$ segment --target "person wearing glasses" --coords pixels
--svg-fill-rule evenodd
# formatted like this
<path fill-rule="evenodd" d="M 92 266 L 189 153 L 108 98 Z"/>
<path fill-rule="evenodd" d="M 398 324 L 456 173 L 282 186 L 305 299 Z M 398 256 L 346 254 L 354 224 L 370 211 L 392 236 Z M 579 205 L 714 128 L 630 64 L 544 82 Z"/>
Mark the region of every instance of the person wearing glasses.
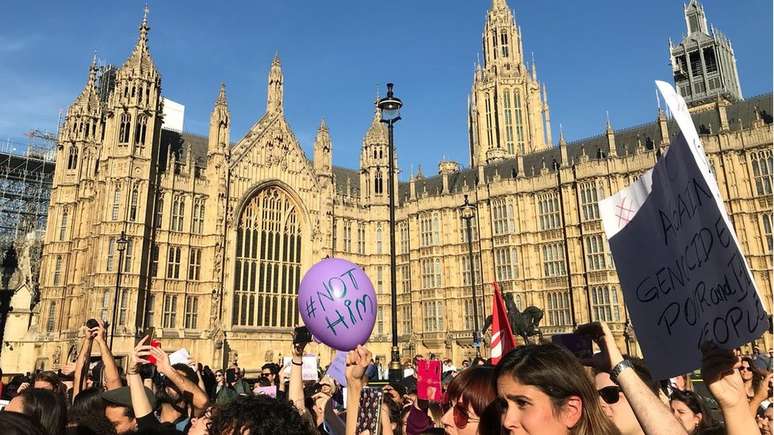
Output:
<path fill-rule="evenodd" d="M 754 390 L 753 380 L 754 376 L 752 359 L 746 356 L 741 358 L 741 364 L 738 370 L 742 378 L 747 396 L 749 401 L 753 399 L 755 391 Z"/>
<path fill-rule="evenodd" d="M 446 433 L 450 435 L 471 435 L 487 433 L 486 431 L 479 431 L 479 426 L 482 420 L 500 422 L 496 411 L 489 411 L 490 407 L 497 397 L 497 392 L 495 388 L 495 368 L 491 366 L 477 366 L 462 371 L 452 380 L 447 389 L 444 407 L 445 412 L 441 418 L 441 423 Z"/>
<path fill-rule="evenodd" d="M 594 372 L 594 385 L 599 397 L 598 401 L 604 413 L 615 426 L 622 435 L 686 434 L 687 432 L 672 414 L 670 410 L 658 397 L 658 383 L 652 380 L 650 373 L 641 360 L 633 358 L 625 358 L 621 353 L 609 328 L 605 323 L 593 323 L 579 326 L 576 332 L 591 337 L 601 349 L 592 359 L 582 362 L 591 367 Z"/>

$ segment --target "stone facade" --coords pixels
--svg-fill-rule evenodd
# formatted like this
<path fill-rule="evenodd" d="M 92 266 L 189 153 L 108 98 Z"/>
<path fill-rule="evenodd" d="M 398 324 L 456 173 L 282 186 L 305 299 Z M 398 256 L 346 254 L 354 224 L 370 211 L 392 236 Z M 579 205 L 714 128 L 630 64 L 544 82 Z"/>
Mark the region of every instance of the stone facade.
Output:
<path fill-rule="evenodd" d="M 221 87 L 212 112 L 208 138 L 162 129 L 161 77 L 149 52 L 147 12 L 130 58 L 113 74 L 108 98 L 99 98 L 97 68 L 91 65 L 86 86 L 68 111 L 62 128 L 41 271 L 42 295 L 35 330 L 26 336 L 30 351 L 20 358 L 2 358 L 4 372 L 28 371 L 40 357 L 49 368 L 56 349 L 68 349 L 76 342 L 78 329 L 89 318 L 111 319 L 117 298 L 115 355 L 127 355 L 138 333 L 153 325 L 164 350 L 185 347 L 202 362 L 216 367 L 234 360 L 252 370 L 289 352 L 292 327 L 299 322 L 295 297 L 297 285 L 305 270 L 325 256 L 345 257 L 365 268 L 378 293 L 377 320 L 370 345 L 376 355 L 389 358 L 391 315 L 397 315 L 402 355 L 437 353 L 459 360 L 473 355 L 471 279 L 482 295 L 481 319 L 491 311 L 491 282 L 497 280 L 522 309 L 531 304 L 545 309 L 543 328 L 547 334 L 569 331 L 574 323 L 606 319 L 627 348 L 636 344 L 622 339 L 627 320 L 621 290 L 600 221 L 596 201 L 615 192 L 652 167 L 678 128 L 659 108 L 654 122 L 615 132 L 610 122 L 600 136 L 567 143 L 563 136 L 553 145 L 546 91 L 537 81 L 536 67 L 525 66 L 519 30 L 504 0 L 494 0 L 487 17 L 483 38 L 484 64 L 476 66 L 469 108 L 471 167 L 443 160 L 435 177 L 413 174 L 408 182 L 399 182 L 396 236 L 398 312 L 390 311 L 387 132 L 377 110 L 366 131 L 358 170 L 332 166 L 332 139 L 324 121 L 318 129 L 311 160 L 307 158 L 285 118 L 283 108 L 284 79 L 278 57 L 270 65 L 266 111 L 244 136 L 232 143 L 225 87 Z M 694 115 L 737 232 L 769 312 L 772 286 L 771 232 L 772 104 L 770 95 L 733 103 L 721 98 Z M 460 209 L 466 195 L 478 208 L 473 224 L 474 269 L 471 278 L 467 242 Z M 321 350 L 323 362 L 331 357 L 329 350 Z"/>

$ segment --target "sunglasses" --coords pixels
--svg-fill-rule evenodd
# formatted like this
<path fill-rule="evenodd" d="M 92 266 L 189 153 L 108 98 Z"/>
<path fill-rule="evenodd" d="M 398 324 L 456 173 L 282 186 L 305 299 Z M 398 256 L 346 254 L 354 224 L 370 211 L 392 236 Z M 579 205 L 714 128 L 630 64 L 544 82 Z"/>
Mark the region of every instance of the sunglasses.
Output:
<path fill-rule="evenodd" d="M 741 372 L 744 371 L 752 371 L 750 367 L 744 366 L 740 366 L 738 370 Z"/>
<path fill-rule="evenodd" d="M 262 372 L 261 375 L 264 376 L 269 376 L 274 374 L 271 372 Z"/>
<path fill-rule="evenodd" d="M 614 404 L 619 401 L 621 389 L 617 386 L 608 386 L 598 390 L 598 393 L 603 400 L 608 404 Z"/>
<path fill-rule="evenodd" d="M 444 413 L 448 412 L 450 408 L 453 409 L 453 418 L 454 424 L 457 428 L 462 429 L 466 427 L 468 423 L 473 422 L 477 422 L 480 420 L 477 418 L 469 416 L 467 409 L 461 403 L 453 404 L 449 401 L 448 401 L 443 404 Z"/>

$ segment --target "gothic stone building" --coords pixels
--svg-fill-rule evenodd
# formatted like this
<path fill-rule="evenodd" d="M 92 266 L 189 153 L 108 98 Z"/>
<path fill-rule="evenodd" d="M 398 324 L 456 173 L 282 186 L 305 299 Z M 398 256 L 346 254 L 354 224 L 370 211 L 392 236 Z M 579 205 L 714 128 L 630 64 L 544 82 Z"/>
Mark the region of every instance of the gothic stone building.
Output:
<path fill-rule="evenodd" d="M 389 309 L 389 256 L 387 132 L 377 110 L 363 137 L 359 169 L 334 167 L 332 139 L 324 122 L 319 127 L 310 160 L 304 153 L 283 113 L 283 75 L 278 57 L 269 66 L 267 109 L 244 135 L 232 142 L 230 114 L 224 87 L 216 97 L 207 138 L 162 129 L 161 77 L 149 52 L 147 15 L 140 27 L 138 41 L 125 63 L 108 78 L 108 96 L 99 98 L 97 69 L 92 65 L 85 88 L 70 107 L 62 127 L 41 272 L 42 298 L 26 340 L 31 351 L 5 372 L 52 365 L 51 355 L 73 355 L 79 328 L 89 318 L 111 319 L 118 284 L 114 353 L 120 356 L 131 350 L 137 333 L 152 325 L 165 350 L 185 347 L 203 363 L 219 366 L 237 358 L 241 366 L 253 369 L 290 351 L 291 328 L 299 323 L 296 288 L 306 269 L 325 256 L 345 257 L 365 268 L 378 293 L 377 321 L 370 344 L 376 355 L 389 356 L 391 315 L 397 316 L 402 355 L 437 353 L 459 360 L 472 355 L 473 306 L 471 280 L 484 293 L 480 317 L 491 311 L 491 282 L 497 280 L 522 309 L 531 304 L 545 309 L 544 332 L 567 332 L 575 322 L 607 320 L 625 347 L 636 343 L 623 338 L 628 315 L 600 220 L 596 201 L 626 186 L 655 163 L 678 129 L 661 109 L 654 110 L 655 121 L 616 132 L 609 121 L 601 135 L 569 143 L 562 136 L 553 144 L 546 88 L 538 79 L 536 67 L 525 63 L 520 30 L 504 0 L 493 0 L 482 34 L 483 62 L 476 66 L 469 102 L 470 167 L 444 160 L 434 176 L 415 174 L 397 186 L 397 313 Z M 772 140 L 771 95 L 742 100 L 729 41 L 708 32 L 702 9 L 694 0 L 685 10 L 688 37 L 671 51 L 678 88 L 695 103 L 694 116 L 741 243 L 769 311 L 772 285 Z M 466 195 L 478 208 L 473 224 L 474 267 L 470 271 L 466 235 L 460 210 Z M 320 350 L 323 362 L 330 358 L 329 350 Z"/>

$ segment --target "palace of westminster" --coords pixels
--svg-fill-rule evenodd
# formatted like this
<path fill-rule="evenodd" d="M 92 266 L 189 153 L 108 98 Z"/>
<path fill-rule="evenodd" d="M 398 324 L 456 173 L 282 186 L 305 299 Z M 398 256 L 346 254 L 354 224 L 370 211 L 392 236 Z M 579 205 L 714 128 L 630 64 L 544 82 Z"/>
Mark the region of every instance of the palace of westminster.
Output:
<path fill-rule="evenodd" d="M 660 108 L 654 108 L 654 122 L 622 130 L 600 125 L 601 135 L 567 143 L 562 135 L 553 143 L 546 87 L 524 60 L 522 34 L 505 0 L 493 0 L 482 32 L 483 62 L 476 66 L 468 101 L 469 167 L 452 161 L 440 161 L 437 176 L 412 175 L 408 181 L 396 181 L 397 313 L 390 310 L 387 129 L 377 110 L 364 129 L 359 168 L 334 167 L 332 140 L 324 121 L 319 125 L 310 160 L 283 115 L 283 71 L 277 56 L 270 64 L 266 110 L 243 136 L 234 139 L 225 87 L 217 93 L 206 138 L 165 128 L 160 74 L 149 51 L 147 10 L 134 48 L 122 66 L 108 70 L 91 65 L 85 87 L 72 103 L 60 128 L 53 186 L 41 261 L 39 302 L 32 308 L 30 291 L 16 293 L 7 323 L 0 362 L 5 373 L 55 367 L 75 357 L 80 328 L 90 317 L 111 321 L 116 300 L 114 355 L 122 358 L 134 345 L 137 333 L 152 325 L 165 351 L 184 347 L 201 362 L 215 367 L 235 361 L 250 370 L 291 352 L 291 331 L 300 321 L 296 300 L 297 285 L 307 268 L 326 256 L 343 257 L 362 266 L 371 279 L 378 295 L 377 321 L 369 344 L 375 355 L 389 358 L 391 316 L 397 316 L 401 356 L 435 353 L 459 361 L 472 356 L 473 302 L 471 284 L 478 286 L 481 319 L 491 312 L 492 282 L 497 281 L 521 309 L 534 304 L 546 312 L 541 325 L 544 333 L 568 332 L 574 325 L 593 320 L 607 320 L 625 348 L 636 353 L 636 333 L 628 325 L 628 316 L 596 202 L 626 186 L 654 164 L 679 128 Z M 676 88 L 689 104 L 735 228 L 767 310 L 772 311 L 772 94 L 743 100 L 731 41 L 708 25 L 702 5 L 693 0 L 683 10 L 688 35 L 669 49 Z M 478 208 L 473 224 L 473 271 L 468 260 L 468 242 L 460 208 L 466 196 Z M 325 364 L 332 356 L 327 348 L 312 346 Z"/>

